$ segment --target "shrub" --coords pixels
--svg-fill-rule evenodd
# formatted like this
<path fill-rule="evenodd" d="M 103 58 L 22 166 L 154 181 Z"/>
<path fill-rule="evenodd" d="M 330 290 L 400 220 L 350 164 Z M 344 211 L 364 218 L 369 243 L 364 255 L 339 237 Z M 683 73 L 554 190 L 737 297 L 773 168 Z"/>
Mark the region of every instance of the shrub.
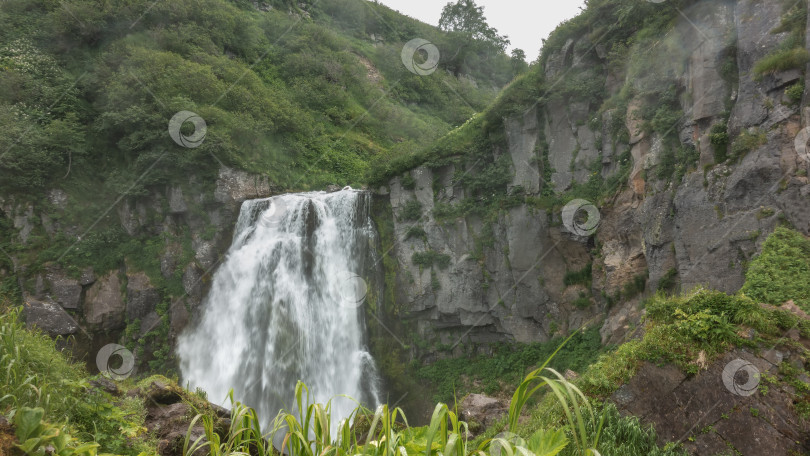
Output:
<path fill-rule="evenodd" d="M 412 190 L 415 188 L 415 184 L 416 184 L 415 180 L 410 173 L 411 172 L 406 172 L 402 177 L 400 182 L 401 182 L 402 187 L 407 190 Z"/>
<path fill-rule="evenodd" d="M 806 311 L 810 311 L 810 240 L 794 230 L 779 226 L 764 242 L 761 253 L 750 264 L 746 274 L 746 282 L 742 289 L 743 293 L 753 299 L 770 304 L 779 305 L 791 299 Z"/>
<path fill-rule="evenodd" d="M 400 213 L 400 219 L 404 221 L 413 221 L 421 219 L 423 209 L 422 205 L 418 200 L 412 199 L 405 204 Z"/>
<path fill-rule="evenodd" d="M 427 234 L 423 228 L 419 226 L 412 226 L 406 231 L 405 240 L 408 240 L 414 238 L 425 240 L 427 239 Z"/>
<path fill-rule="evenodd" d="M 644 291 L 646 287 L 647 274 L 641 274 L 636 276 L 630 281 L 625 284 L 623 288 L 622 295 L 625 299 L 629 299 L 636 296 Z"/>
<path fill-rule="evenodd" d="M 753 70 L 756 79 L 760 80 L 766 75 L 788 70 L 793 69 L 803 69 L 810 59 L 810 53 L 802 47 L 795 47 L 795 48 L 779 50 L 764 57 L 755 64 Z"/>
<path fill-rule="evenodd" d="M 565 286 L 570 286 L 580 284 L 584 285 L 589 289 L 591 284 L 592 278 L 592 263 L 588 263 L 583 269 L 575 271 L 567 271 L 564 276 L 564 282 Z"/>
<path fill-rule="evenodd" d="M 579 309 L 584 309 L 588 307 L 592 304 L 590 296 L 583 292 L 580 292 L 578 298 L 573 301 L 573 305 Z"/>
<path fill-rule="evenodd" d="M 428 268 L 434 266 L 434 265 L 441 269 L 445 269 L 450 265 L 451 259 L 449 255 L 444 254 L 431 250 L 423 252 L 415 252 L 412 256 L 412 262 L 422 268 Z"/>
<path fill-rule="evenodd" d="M 727 130 L 727 124 L 724 122 L 713 126 L 710 132 L 710 143 L 713 149 L 715 163 L 721 163 L 726 161 L 727 157 L 727 151 L 730 139 Z"/>
<path fill-rule="evenodd" d="M 672 290 L 677 284 L 677 280 L 678 270 L 673 267 L 668 270 L 659 280 L 658 286 L 658 290 Z"/>
<path fill-rule="evenodd" d="M 804 87 L 805 85 L 804 78 L 795 84 L 785 89 L 785 93 L 791 105 L 798 105 L 801 101 L 803 97 L 804 93 Z"/>
<path fill-rule="evenodd" d="M 754 150 L 767 142 L 767 137 L 765 131 L 755 130 L 750 131 L 743 131 L 734 141 L 731 146 L 732 152 L 732 157 L 735 159 L 739 159 L 743 157 L 748 153 Z"/>

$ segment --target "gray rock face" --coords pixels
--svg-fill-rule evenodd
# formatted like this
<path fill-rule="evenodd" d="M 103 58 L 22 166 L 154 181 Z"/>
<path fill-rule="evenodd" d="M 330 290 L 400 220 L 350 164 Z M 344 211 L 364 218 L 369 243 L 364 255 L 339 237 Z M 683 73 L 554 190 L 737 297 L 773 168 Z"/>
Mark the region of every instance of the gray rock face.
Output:
<path fill-rule="evenodd" d="M 28 329 L 36 327 L 47 333 L 52 337 L 69 335 L 74 334 L 79 330 L 79 325 L 62 307 L 57 304 L 52 302 L 35 300 L 29 297 L 25 301 L 23 308 L 23 313 Z"/>
<path fill-rule="evenodd" d="M 181 187 L 171 187 L 168 192 L 169 212 L 175 214 L 179 214 L 184 213 L 188 211 L 188 207 L 184 198 L 183 191 Z"/>
<path fill-rule="evenodd" d="M 125 321 L 126 305 L 121 294 L 121 283 L 117 272 L 114 271 L 96 281 L 87 291 L 84 306 L 85 321 L 90 324 L 95 325 L 104 330 L 110 330 L 122 328 Z"/>
<path fill-rule="evenodd" d="M 127 292 L 126 311 L 127 319 L 131 321 L 136 319 L 140 319 L 145 317 L 154 311 L 161 299 L 160 293 L 152 285 L 146 274 L 142 272 L 127 272 Z"/>
<path fill-rule="evenodd" d="M 488 226 L 475 216 L 450 220 L 436 220 L 433 210 L 437 201 L 446 204 L 457 204 L 466 198 L 462 190 L 453 187 L 447 177 L 455 172 L 451 166 L 433 170 L 423 167 L 410 171 L 415 184 L 413 189 L 405 189 L 398 178 L 391 181 L 388 198 L 393 209 L 396 243 L 394 251 L 398 266 L 397 283 L 397 299 L 407 303 L 408 310 L 414 314 L 423 337 L 451 345 L 462 342 L 489 343 L 499 340 L 530 342 L 547 340 L 554 332 L 582 322 L 596 311 L 595 307 L 581 312 L 569 309 L 575 297 L 564 296 L 563 276 L 566 270 L 582 269 L 587 262 L 587 248 L 582 244 L 563 235 L 558 228 L 551 228 L 546 212 L 521 206 L 509 210 Z M 446 269 L 439 265 L 425 266 L 414 264 L 414 255 L 431 251 L 448 257 Z M 401 212 L 405 205 L 414 199 L 422 205 L 422 217 L 416 221 L 402 219 Z M 476 253 L 476 241 L 486 238 L 491 245 Z M 433 182 L 447 183 L 448 187 L 438 188 L 434 196 Z M 412 236 L 413 229 L 422 229 L 426 234 L 422 237 Z"/>
<path fill-rule="evenodd" d="M 687 290 L 700 284 L 733 293 L 744 283 L 744 264 L 752 258 L 781 219 L 810 235 L 810 165 L 799 157 L 792 142 L 801 128 L 798 109 L 787 103 L 783 89 L 797 81 L 802 72 L 786 71 L 755 80 L 754 63 L 778 47 L 786 35 L 770 33 L 781 23 L 782 5 L 776 2 L 722 0 L 697 2 L 681 12 L 656 52 L 649 53 L 628 80 L 639 92 L 629 101 L 624 122 L 629 135 L 612 138 L 618 110 L 606 110 L 599 119 L 595 107 L 577 101 L 546 101 L 537 117 L 531 104 L 504 121 L 506 142 L 514 174 L 504 193 L 520 187 L 530 196 L 543 189 L 541 157 L 535 149 L 546 141 L 553 188 L 558 194 L 589 179 L 597 170 L 606 178 L 620 170 L 619 156 L 629 149 L 632 162 L 625 188 L 599 206 L 601 223 L 592 241 L 571 238 L 559 227 L 560 215 L 522 205 L 503 210 L 489 221 L 474 216 L 437 220 L 433 212 L 438 204 L 457 204 L 471 197 L 450 178 L 460 170 L 474 173 L 463 160 L 435 169 L 423 167 L 410 171 L 416 188 L 406 190 L 396 178 L 389 183 L 387 196 L 396 215 L 411 199 L 421 203 L 423 215 L 419 222 L 395 219 L 395 254 L 398 266 L 397 298 L 417 321 L 420 334 L 448 344 L 497 340 L 536 341 L 589 320 L 610 302 L 606 297 L 622 296 L 629 284 L 646 282 L 645 293 L 655 291 L 664 281 L 670 291 Z M 655 176 L 668 152 L 662 133 L 650 133 L 640 115 L 646 102 L 639 93 L 662 80 L 677 87 L 682 118 L 672 129 L 683 145 L 696 148 L 700 158 L 680 181 L 674 182 Z M 725 122 L 730 107 L 729 132 L 732 143 L 744 128 L 751 136 L 766 134 L 766 141 L 724 164 L 715 164 L 709 135 L 713 126 Z M 640 297 L 623 297 L 604 315 L 603 342 L 617 343 L 631 336 L 641 317 Z M 575 38 L 549 57 L 544 71 L 549 81 L 575 68 L 587 69 L 594 54 L 582 54 Z M 577 270 L 593 262 L 592 289 L 563 284 L 565 272 Z M 449 257 L 448 268 L 420 267 L 413 263 L 414 254 L 430 251 Z M 622 87 L 611 72 L 606 85 L 613 95 Z M 737 66 L 740 88 L 734 88 L 727 72 Z M 581 311 L 571 304 L 590 302 L 591 306 Z M 606 59 L 605 50 L 596 50 L 599 59 Z M 505 152 L 502 147 L 492 151 L 496 157 Z M 425 236 L 408 236 L 419 228 Z"/>
<path fill-rule="evenodd" d="M 737 62 L 739 70 L 739 92 L 729 122 L 730 129 L 734 135 L 743 129 L 764 124 L 768 121 L 768 117 L 783 111 L 779 109 L 775 110 L 768 108 L 767 100 L 771 97 L 769 91 L 778 87 L 768 87 L 767 82 L 755 80 L 753 69 L 756 62 L 775 49 L 787 37 L 787 32 L 776 34 L 771 33 L 781 22 L 782 5 L 777 2 L 766 2 L 754 0 L 741 0 L 736 3 L 735 14 L 735 25 L 738 38 L 737 43 Z"/>
<path fill-rule="evenodd" d="M 262 177 L 239 170 L 235 170 L 227 167 L 222 167 L 219 172 L 219 176 L 215 193 L 215 198 L 221 202 L 233 202 L 240 203 L 244 200 L 271 196 L 271 189 L 269 181 L 266 177 Z"/>
<path fill-rule="evenodd" d="M 50 295 L 52 299 L 66 309 L 78 309 L 80 304 L 82 288 L 79 280 L 70 278 L 60 270 L 54 269 L 46 273 L 46 279 L 48 283 L 50 291 Z"/>
<path fill-rule="evenodd" d="M 507 139 L 514 172 L 514 177 L 509 189 L 519 186 L 529 193 L 539 193 L 541 186 L 540 172 L 536 147 L 538 140 L 538 124 L 536 107 L 526 111 L 524 115 L 506 119 L 507 131 Z"/>

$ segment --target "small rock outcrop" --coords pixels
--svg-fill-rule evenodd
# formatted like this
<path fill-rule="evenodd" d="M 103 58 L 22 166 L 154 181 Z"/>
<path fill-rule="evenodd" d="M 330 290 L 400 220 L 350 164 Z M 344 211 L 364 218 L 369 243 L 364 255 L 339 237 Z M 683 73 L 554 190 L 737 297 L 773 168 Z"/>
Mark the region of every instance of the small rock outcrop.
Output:
<path fill-rule="evenodd" d="M 116 270 L 97 280 L 87 291 L 86 298 L 84 305 L 84 311 L 85 321 L 91 325 L 95 325 L 104 330 L 120 329 L 125 323 L 126 304 L 122 296 L 122 288 L 120 278 Z"/>
<path fill-rule="evenodd" d="M 509 401 L 499 399 L 480 394 L 469 394 L 462 399 L 459 405 L 461 419 L 468 423 L 470 433 L 474 436 L 479 434 L 502 418 L 508 413 L 509 407 Z"/>
<path fill-rule="evenodd" d="M 23 313 L 28 329 L 37 328 L 47 333 L 53 337 L 60 336 L 67 336 L 76 333 L 79 329 L 78 323 L 59 305 L 55 303 L 46 301 L 40 301 L 29 297 L 24 301 Z"/>

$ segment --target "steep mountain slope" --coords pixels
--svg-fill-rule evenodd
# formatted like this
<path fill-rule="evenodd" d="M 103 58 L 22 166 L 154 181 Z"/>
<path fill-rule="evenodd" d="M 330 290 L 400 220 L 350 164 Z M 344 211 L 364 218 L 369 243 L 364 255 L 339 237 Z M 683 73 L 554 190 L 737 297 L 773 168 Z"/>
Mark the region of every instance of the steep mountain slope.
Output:
<path fill-rule="evenodd" d="M 500 340 L 543 341 L 609 313 L 602 340 L 617 343 L 640 316 L 638 295 L 658 290 L 687 290 L 701 283 L 731 293 L 742 287 L 745 269 L 765 238 L 779 224 L 791 225 L 804 234 L 810 233 L 810 192 L 803 97 L 808 53 L 805 46 L 807 8 L 804 2 L 744 1 L 590 2 L 582 15 L 559 27 L 546 43 L 539 63 L 505 90 L 492 107 L 425 150 L 378 169 L 375 178 L 382 201 L 389 201 L 394 221 L 387 239 L 396 256 L 388 268 L 391 313 L 404 315 L 417 339 L 455 348 Z"/>
<path fill-rule="evenodd" d="M 228 244 L 239 204 L 245 199 L 288 190 L 324 189 L 329 185 L 362 185 L 371 162 L 427 145 L 486 106 L 513 76 L 511 61 L 499 48 L 483 43 L 459 43 L 459 38 L 370 2 L 334 0 L 320 2 L 174 1 L 12 1 L 0 4 L 0 205 L 3 223 L 3 290 L 30 303 L 30 321 L 37 320 L 55 335 L 74 334 L 97 347 L 121 336 L 155 367 L 171 361 L 168 341 L 184 326 L 204 290 L 207 277 Z M 414 47 L 410 61 L 401 57 L 405 43 L 417 38 L 431 41 L 444 58 L 422 71 L 413 66 L 426 64 Z M 196 131 L 189 122 L 177 126 L 173 141 L 170 121 L 181 111 L 181 118 L 205 122 Z"/>

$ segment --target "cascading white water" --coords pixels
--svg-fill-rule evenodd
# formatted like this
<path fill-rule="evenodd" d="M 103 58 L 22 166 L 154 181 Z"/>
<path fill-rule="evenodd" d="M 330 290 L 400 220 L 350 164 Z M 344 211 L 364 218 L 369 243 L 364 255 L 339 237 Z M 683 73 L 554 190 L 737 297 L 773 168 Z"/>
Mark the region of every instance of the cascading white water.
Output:
<path fill-rule="evenodd" d="M 347 188 L 340 192 L 292 194 L 243 202 L 233 242 L 225 260 L 216 273 L 199 322 L 179 338 L 178 347 L 182 376 L 191 386 L 205 389 L 211 401 L 224 404 L 229 389 L 233 388 L 235 399 L 255 408 L 265 425 L 269 424 L 281 408 L 293 411 L 295 385 L 299 379 L 306 383 L 317 402 L 322 403 L 332 399 L 333 419 L 345 419 L 357 403 L 337 395 L 345 394 L 373 408 L 379 403 L 378 381 L 375 364 L 365 347 L 362 306 L 367 290 L 366 282 L 361 278 L 373 251 L 368 248 L 376 235 L 369 215 L 370 195 Z"/>

